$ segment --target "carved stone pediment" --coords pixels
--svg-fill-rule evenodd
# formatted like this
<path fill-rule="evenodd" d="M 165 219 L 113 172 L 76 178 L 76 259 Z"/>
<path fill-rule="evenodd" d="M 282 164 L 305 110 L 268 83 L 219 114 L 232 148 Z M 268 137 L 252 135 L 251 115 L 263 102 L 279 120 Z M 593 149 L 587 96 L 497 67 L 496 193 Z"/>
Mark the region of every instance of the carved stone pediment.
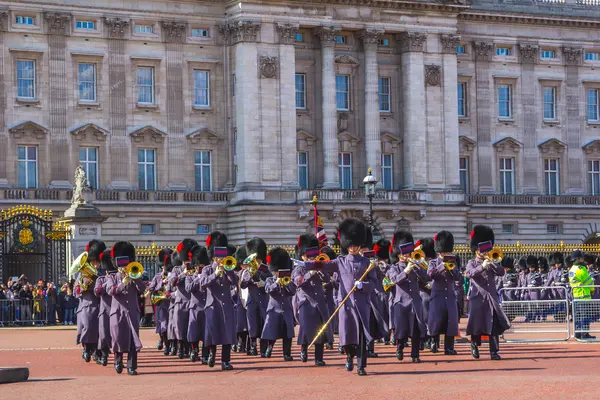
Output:
<path fill-rule="evenodd" d="M 8 132 L 16 138 L 22 138 L 28 136 L 33 137 L 37 139 L 43 139 L 51 132 L 48 128 L 32 121 L 24 121 L 26 122 L 19 123 L 8 129 Z"/>
<path fill-rule="evenodd" d="M 593 140 L 582 146 L 583 151 L 587 154 L 600 154 L 600 140 Z"/>
<path fill-rule="evenodd" d="M 339 56 L 335 56 L 335 63 L 340 64 L 347 64 L 355 66 L 357 66 L 361 63 L 359 63 L 358 59 L 355 58 L 349 55 L 337 55 Z"/>
<path fill-rule="evenodd" d="M 476 141 L 466 136 L 459 136 L 459 148 L 461 153 L 470 153 L 475 149 L 476 145 Z"/>
<path fill-rule="evenodd" d="M 545 141 L 537 146 L 543 154 L 551 154 L 560 155 L 565 152 L 567 148 L 566 144 L 559 140 L 554 138 Z"/>
<path fill-rule="evenodd" d="M 517 140 L 511 137 L 506 137 L 495 142 L 493 145 L 496 150 L 500 152 L 507 151 L 511 151 L 516 153 L 522 150 L 523 144 Z"/>
<path fill-rule="evenodd" d="M 196 129 L 186 134 L 186 137 L 194 144 L 198 143 L 202 141 L 206 141 L 211 144 L 215 145 L 222 139 L 217 133 L 210 129 L 205 127 L 201 127 L 203 128 Z"/>
<path fill-rule="evenodd" d="M 162 143 L 167 136 L 167 133 L 157 128 L 149 125 L 136 129 L 129 133 L 135 142 L 143 142 L 145 137 L 149 137 L 153 141 L 157 143 Z"/>
<path fill-rule="evenodd" d="M 313 146 L 317 139 L 314 135 L 303 129 L 298 129 L 296 135 L 297 147 L 299 151 L 306 151 Z"/>
<path fill-rule="evenodd" d="M 398 149 L 402 143 L 402 139 L 395 135 L 389 132 L 383 132 L 380 137 L 382 148 L 382 153 L 395 153 Z"/>
<path fill-rule="evenodd" d="M 345 132 L 338 133 L 339 146 L 341 150 L 346 152 L 355 149 L 358 144 L 361 140 L 357 135 L 348 131 L 343 131 Z"/>
<path fill-rule="evenodd" d="M 93 123 L 88 123 L 77 127 L 71 130 L 70 133 L 75 136 L 77 140 L 87 140 L 94 139 L 100 141 L 104 141 L 107 136 L 108 136 L 109 132 L 105 129 Z"/>

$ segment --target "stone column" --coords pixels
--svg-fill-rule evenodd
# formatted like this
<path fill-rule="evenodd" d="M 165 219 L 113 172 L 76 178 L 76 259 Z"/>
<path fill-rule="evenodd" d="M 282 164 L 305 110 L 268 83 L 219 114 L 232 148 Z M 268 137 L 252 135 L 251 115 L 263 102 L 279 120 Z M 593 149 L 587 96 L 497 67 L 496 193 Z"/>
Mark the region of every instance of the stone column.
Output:
<path fill-rule="evenodd" d="M 535 96 L 535 65 L 538 59 L 538 46 L 530 44 L 518 44 L 520 54 L 521 68 L 521 98 L 523 109 L 523 134 L 524 160 L 523 171 L 524 175 L 522 192 L 525 194 L 539 194 L 541 188 L 538 187 L 539 151 L 537 147 L 536 126 L 537 117 L 541 111 L 536 107 Z"/>
<path fill-rule="evenodd" d="M 118 189 L 130 189 L 132 185 L 130 178 L 131 141 L 127 134 L 127 98 L 125 42 L 130 21 L 117 18 L 105 18 L 105 27 L 108 39 L 108 70 L 109 98 L 110 152 L 109 156 L 110 164 L 111 188 Z"/>
<path fill-rule="evenodd" d="M 184 109 L 183 80 L 184 72 L 183 49 L 187 34 L 187 24 L 178 22 L 162 22 L 162 34 L 166 52 L 166 95 L 168 146 L 168 153 L 166 158 L 168 162 L 169 190 L 184 190 L 189 187 L 185 179 L 185 174 L 181 173 L 187 166 L 189 162 L 183 124 L 184 118 Z M 195 185 L 190 182 L 192 189 Z"/>
<path fill-rule="evenodd" d="M 479 188 L 479 193 L 493 193 L 494 189 L 492 183 L 493 159 L 494 161 L 491 139 L 491 128 L 492 120 L 498 114 L 492 109 L 493 99 L 492 97 L 494 92 L 490 80 L 490 64 L 493 46 L 491 43 L 483 42 L 474 42 L 473 45 L 475 60 L 476 84 L 476 109 L 477 131 L 477 144 Z"/>
<path fill-rule="evenodd" d="M 295 156 L 297 152 L 296 121 L 295 88 L 295 35 L 298 31 L 298 26 L 287 24 L 277 24 L 277 28 L 279 35 L 279 72 L 280 81 L 279 90 L 280 104 L 281 144 L 280 164 L 282 169 L 281 174 L 281 183 L 283 188 L 289 188 L 298 189 L 297 161 Z"/>
<path fill-rule="evenodd" d="M 0 13 L 0 187 L 8 187 L 8 167 L 7 169 L 8 147 L 9 140 L 5 117 L 6 111 L 6 98 L 5 75 L 5 62 L 4 55 L 5 51 L 4 40 L 4 32 L 8 31 L 8 26 L 9 22 L 8 17 L 8 12 L 4 11 Z"/>
<path fill-rule="evenodd" d="M 335 71 L 335 36 L 338 30 L 332 27 L 322 27 L 317 29 L 316 33 L 321 42 L 322 62 L 322 127 L 323 149 L 323 162 L 324 168 L 322 189 L 339 189 L 340 185 L 339 181 L 338 160 L 339 145 L 337 134 L 337 119 Z"/>
<path fill-rule="evenodd" d="M 71 31 L 71 14 L 47 13 L 44 16 L 46 31 L 48 39 L 48 74 L 49 78 L 48 85 L 48 95 L 50 114 L 49 118 L 50 136 L 50 150 L 52 154 L 64 155 L 64 157 L 51 157 L 51 175 L 50 187 L 68 189 L 72 187 L 69 181 L 70 162 L 69 151 L 70 142 L 67 130 L 67 111 L 69 107 L 68 97 L 66 50 L 66 37 Z"/>
<path fill-rule="evenodd" d="M 403 139 L 404 146 L 403 161 L 404 185 L 405 189 L 425 189 L 427 185 L 427 160 L 426 156 L 427 146 L 425 115 L 424 71 L 423 52 L 426 39 L 426 35 L 422 33 L 414 33 L 406 32 L 399 35 L 402 67 Z"/>
<path fill-rule="evenodd" d="M 379 97 L 378 79 L 379 77 L 377 55 L 378 41 L 384 31 L 366 30 L 359 33 L 359 38 L 362 42 L 365 56 L 364 70 L 365 74 L 365 94 L 364 121 L 365 143 L 367 169 L 371 168 L 375 177 L 381 174 L 381 147 L 380 130 Z M 382 185 L 382 180 L 379 176 L 379 184 Z"/>
<path fill-rule="evenodd" d="M 579 68 L 583 61 L 583 49 L 571 47 L 562 49 L 566 66 L 566 92 L 567 114 L 566 122 L 567 130 L 567 136 L 566 140 L 567 148 L 567 163 L 568 179 L 566 183 L 566 194 L 584 194 L 584 174 L 582 170 L 581 133 L 581 119 L 579 106 L 580 102 L 580 95 L 581 91 L 580 87 Z"/>
<path fill-rule="evenodd" d="M 443 84 L 443 111 L 445 170 L 445 184 L 447 189 L 454 190 L 459 190 L 460 186 L 460 178 L 458 169 L 459 163 L 459 136 L 457 94 L 457 66 L 456 47 L 459 43 L 459 36 L 451 35 L 442 35 L 441 40 L 443 56 L 442 66 Z"/>

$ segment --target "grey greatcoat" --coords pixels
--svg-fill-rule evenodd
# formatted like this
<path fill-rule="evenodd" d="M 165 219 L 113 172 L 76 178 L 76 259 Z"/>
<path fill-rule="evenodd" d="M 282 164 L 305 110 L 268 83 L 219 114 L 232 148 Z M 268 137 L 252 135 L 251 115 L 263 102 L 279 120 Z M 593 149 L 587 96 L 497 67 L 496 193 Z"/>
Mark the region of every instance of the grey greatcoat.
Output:
<path fill-rule="evenodd" d="M 169 302 L 168 315 L 168 321 L 167 334 L 168 340 L 177 340 L 176 334 L 175 317 L 175 305 L 177 290 L 178 277 L 182 271 L 181 267 L 174 267 L 168 276 L 167 290 L 170 294 Z"/>
<path fill-rule="evenodd" d="M 349 299 L 341 308 L 339 312 L 339 338 L 341 346 L 350 345 L 358 345 L 360 329 L 361 325 L 367 342 L 373 341 L 373 335 L 370 329 L 370 299 L 371 293 L 378 282 L 375 270 L 372 269 L 367 275 L 363 281 L 362 289 L 356 289 Z M 317 264 L 321 264 L 324 272 L 332 273 L 337 272 L 339 280 L 338 301 L 341 302 L 353 288 L 355 281 L 359 280 L 369 267 L 370 260 L 360 255 L 344 255 L 328 262 L 306 262 L 304 266 L 300 266 L 302 275 L 314 268 Z"/>
<path fill-rule="evenodd" d="M 324 290 L 324 284 L 330 283 L 330 277 L 328 273 L 320 273 L 312 274 L 309 272 L 303 275 L 297 267 L 292 273 L 292 280 L 297 288 L 296 293 L 298 312 L 299 327 L 298 336 L 298 344 L 310 344 L 318 331 L 324 323 L 328 320 L 330 313 Z M 321 344 L 333 342 L 333 332 L 330 324 L 324 334 L 320 336 L 316 343 Z"/>
<path fill-rule="evenodd" d="M 255 338 L 260 337 L 266 316 L 267 306 L 269 299 L 265 291 L 264 287 L 259 287 L 265 283 L 267 278 L 271 276 L 270 272 L 257 271 L 253 278 L 247 270 L 243 270 L 240 277 L 240 289 L 249 291 L 246 302 L 246 312 L 248 329 L 250 337 Z"/>
<path fill-rule="evenodd" d="M 159 334 L 166 334 L 168 329 L 170 300 L 166 299 L 161 301 L 156 305 L 155 310 L 155 326 L 156 324 L 155 332 Z M 149 289 L 150 295 L 154 292 L 161 291 L 167 291 L 167 287 L 166 276 L 165 277 L 162 272 L 157 274 L 153 279 L 150 284 Z"/>
<path fill-rule="evenodd" d="M 77 344 L 84 343 L 91 343 L 95 344 L 98 342 L 99 332 L 99 323 L 98 316 L 99 314 L 100 300 L 94 293 L 94 282 L 91 281 L 86 291 L 81 290 L 79 279 L 77 279 L 75 284 L 74 291 L 79 301 L 78 307 L 76 312 L 77 318 Z M 88 278 L 83 278 L 87 281 L 88 281 Z"/>
<path fill-rule="evenodd" d="M 107 282 L 111 275 L 116 274 L 116 270 L 104 276 L 101 276 L 97 278 L 94 290 L 96 296 L 100 298 L 99 319 L 99 332 L 98 347 L 99 349 L 106 348 L 112 348 L 112 342 L 110 328 L 110 313 L 112 301 L 112 296 L 110 296 L 106 290 Z"/>
<path fill-rule="evenodd" d="M 283 287 L 277 282 L 277 278 L 273 277 L 268 277 L 265 283 L 265 290 L 269 297 L 265 322 L 262 333 L 261 339 L 272 341 L 282 338 L 294 338 L 294 319 L 292 307 L 292 299 L 296 292 L 296 286 L 293 282 Z M 285 322 L 286 331 L 282 330 Z"/>
<path fill-rule="evenodd" d="M 458 316 L 457 301 L 455 289 L 455 282 L 461 279 L 460 271 L 456 268 L 451 271 L 447 271 L 443 263 L 442 258 L 437 258 L 429 261 L 428 274 L 432 280 L 432 286 L 430 298 L 428 320 L 427 324 L 430 336 L 441 334 L 452 336 L 458 336 Z"/>
<path fill-rule="evenodd" d="M 419 280 L 426 281 L 429 279 L 425 269 L 419 266 L 415 267 L 412 271 L 407 274 L 404 271 L 407 266 L 403 261 L 390 266 L 386 275 L 391 282 L 395 283 L 395 290 L 393 299 L 391 300 L 394 337 L 397 340 L 403 340 L 413 335 L 416 320 L 422 337 L 426 335 L 426 325 L 420 291 L 420 285 Z"/>
<path fill-rule="evenodd" d="M 187 333 L 187 342 L 194 343 L 203 340 L 205 329 L 206 329 L 205 314 L 204 310 L 206 302 L 206 290 L 201 289 L 200 281 L 198 278 L 199 274 L 197 272 L 192 276 L 187 276 L 185 279 L 185 286 L 186 290 L 191 296 L 189 304 L 189 323 Z"/>
<path fill-rule="evenodd" d="M 106 289 L 107 293 L 113 297 L 111 305 L 110 316 L 110 328 L 112 340 L 112 349 L 113 353 L 125 353 L 134 350 L 129 347 L 133 344 L 138 351 L 143 347 L 139 337 L 139 330 L 140 314 L 138 298 L 146 289 L 145 283 L 139 279 L 129 281 L 128 285 L 124 285 L 122 281 L 124 276 L 119 272 L 107 276 Z"/>
<path fill-rule="evenodd" d="M 510 327 L 510 322 L 500 306 L 499 301 L 498 294 L 495 287 L 495 277 L 505 275 L 504 268 L 498 263 L 490 263 L 485 271 L 482 267 L 484 260 L 480 258 L 468 261 L 465 276 L 470 279 L 469 304 L 469 313 L 466 333 L 469 335 L 500 335 Z"/>
<path fill-rule="evenodd" d="M 385 337 L 389 331 L 389 302 L 388 295 L 383 288 L 383 279 L 385 275 L 380 269 L 378 265 L 374 269 L 376 273 L 378 281 L 373 290 L 370 297 L 372 312 L 375 320 L 371 322 L 371 331 L 375 339 L 380 339 Z"/>
<path fill-rule="evenodd" d="M 176 283 L 177 290 L 173 315 L 174 321 L 175 335 L 178 341 L 187 340 L 187 333 L 189 322 L 189 318 L 190 294 L 186 289 L 185 285 L 186 279 L 189 276 L 184 268 L 180 271 L 182 271 L 176 279 Z"/>
<path fill-rule="evenodd" d="M 217 265 L 214 261 L 212 265 L 203 267 L 201 274 L 197 277 L 200 287 L 206 291 L 205 318 L 205 331 L 203 340 L 205 346 L 220 345 L 227 344 L 232 345 L 237 343 L 236 326 L 235 314 L 233 301 L 231 295 L 231 286 L 237 286 L 239 279 L 234 271 L 226 271 L 220 276 L 216 276 Z"/>

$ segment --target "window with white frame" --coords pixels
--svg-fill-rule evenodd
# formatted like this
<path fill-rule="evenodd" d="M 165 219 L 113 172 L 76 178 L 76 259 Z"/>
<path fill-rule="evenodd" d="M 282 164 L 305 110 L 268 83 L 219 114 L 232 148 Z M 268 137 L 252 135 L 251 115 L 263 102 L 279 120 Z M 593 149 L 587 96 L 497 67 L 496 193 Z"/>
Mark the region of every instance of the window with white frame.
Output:
<path fill-rule="evenodd" d="M 195 151 L 194 154 L 195 184 L 196 191 L 212 191 L 212 172 L 211 157 L 212 155 L 210 151 Z"/>
<path fill-rule="evenodd" d="M 515 232 L 514 224 L 502 224 L 502 234 L 509 235 L 514 234 Z"/>
<path fill-rule="evenodd" d="M 512 89 L 511 85 L 501 84 L 503 85 L 498 85 L 498 114 L 499 118 L 512 118 Z"/>
<path fill-rule="evenodd" d="M 336 43 L 341 44 L 347 44 L 347 37 L 342 35 L 338 35 L 334 38 L 336 39 Z"/>
<path fill-rule="evenodd" d="M 458 82 L 460 83 L 457 83 L 458 111 L 458 116 L 461 117 L 466 117 L 467 113 L 466 112 L 466 88 L 467 84 L 463 82 Z"/>
<path fill-rule="evenodd" d="M 349 75 L 336 75 L 336 104 L 337 110 L 346 111 L 350 109 L 349 97 L 350 93 L 349 88 Z"/>
<path fill-rule="evenodd" d="M 547 233 L 550 234 L 560 234 L 560 225 L 556 223 L 550 223 L 548 224 L 547 225 Z"/>
<path fill-rule="evenodd" d="M 145 24 L 138 25 L 136 24 L 135 28 L 135 32 L 139 34 L 152 34 L 153 32 L 153 25 L 149 25 Z"/>
<path fill-rule="evenodd" d="M 38 156 L 37 147 L 33 146 L 18 146 L 18 169 L 17 173 L 18 177 L 18 186 L 21 188 L 38 188 Z"/>
<path fill-rule="evenodd" d="M 347 190 L 352 189 L 352 153 L 339 153 L 338 156 L 339 174 L 339 178 L 341 189 L 345 189 Z"/>
<path fill-rule="evenodd" d="M 585 55 L 585 60 L 588 61 L 596 61 L 600 60 L 600 53 L 596 52 L 586 52 Z"/>
<path fill-rule="evenodd" d="M 393 154 L 382 154 L 381 159 L 381 169 L 382 169 L 381 173 L 383 189 L 388 190 L 393 190 Z"/>
<path fill-rule="evenodd" d="M 208 71 L 194 70 L 194 106 L 199 107 L 210 107 L 210 76 Z"/>
<path fill-rule="evenodd" d="M 587 92 L 587 121 L 599 121 L 600 119 L 599 114 L 600 116 L 599 107 L 599 89 L 588 89 Z"/>
<path fill-rule="evenodd" d="M 590 195 L 596 195 L 594 196 L 600 195 L 600 160 L 588 160 L 588 178 L 589 182 L 588 189 Z"/>
<path fill-rule="evenodd" d="M 499 56 L 510 56 L 511 54 L 511 48 L 509 47 L 496 47 L 496 55 Z"/>
<path fill-rule="evenodd" d="M 77 20 L 76 23 L 76 29 L 89 30 L 95 30 L 95 21 L 85 20 Z"/>
<path fill-rule="evenodd" d="M 203 235 L 208 234 L 211 232 L 210 228 L 210 224 L 197 224 L 196 233 L 198 235 Z"/>
<path fill-rule="evenodd" d="M 305 74 L 297 73 L 295 75 L 295 89 L 296 109 L 306 109 L 306 78 Z"/>
<path fill-rule="evenodd" d="M 138 186 L 140 190 L 156 190 L 156 155 L 155 150 L 151 149 L 138 149 Z"/>
<path fill-rule="evenodd" d="M 79 151 L 79 163 L 84 169 L 90 186 L 94 189 L 98 189 L 98 148 L 82 147 Z"/>
<path fill-rule="evenodd" d="M 390 83 L 391 79 L 388 77 L 381 77 L 378 79 L 379 97 L 379 112 L 391 112 L 390 91 Z"/>
<path fill-rule="evenodd" d="M 155 99 L 154 82 L 154 67 L 137 67 L 137 96 L 138 104 L 154 104 Z"/>
<path fill-rule="evenodd" d="M 514 158 L 499 158 L 499 189 L 500 193 L 505 194 L 514 194 L 515 190 L 514 175 Z"/>
<path fill-rule="evenodd" d="M 36 64 L 34 60 L 17 60 L 17 97 L 25 99 L 36 99 Z"/>
<path fill-rule="evenodd" d="M 551 50 L 545 49 L 541 51 L 540 55 L 542 59 L 553 59 L 557 56 L 556 55 L 554 50 Z"/>
<path fill-rule="evenodd" d="M 465 48 L 465 46 L 463 45 L 457 45 L 456 48 L 456 53 L 459 54 L 464 54 L 466 53 Z"/>
<path fill-rule="evenodd" d="M 556 120 L 556 87 L 543 87 L 543 116 L 544 120 Z"/>
<path fill-rule="evenodd" d="M 193 28 L 192 31 L 192 35 L 193 37 L 197 37 L 208 38 L 209 36 L 209 30 L 204 28 Z"/>
<path fill-rule="evenodd" d="M 469 159 L 466 157 L 459 157 L 459 169 L 460 187 L 463 193 L 469 193 Z"/>
<path fill-rule="evenodd" d="M 156 225 L 154 224 L 141 224 L 140 229 L 140 234 L 145 235 L 152 235 L 156 234 Z"/>
<path fill-rule="evenodd" d="M 544 165 L 545 187 L 545 193 L 548 195 L 559 195 L 560 188 L 559 183 L 559 159 L 544 159 Z"/>
<path fill-rule="evenodd" d="M 78 75 L 79 97 L 80 102 L 96 102 L 96 65 L 92 63 L 79 63 L 78 66 Z"/>
<path fill-rule="evenodd" d="M 308 152 L 298 152 L 297 157 L 298 176 L 298 180 L 300 188 L 304 190 L 308 189 L 309 183 L 308 181 L 309 177 Z"/>
<path fill-rule="evenodd" d="M 15 20 L 16 24 L 25 25 L 35 25 L 35 18 L 30 16 L 17 15 Z"/>

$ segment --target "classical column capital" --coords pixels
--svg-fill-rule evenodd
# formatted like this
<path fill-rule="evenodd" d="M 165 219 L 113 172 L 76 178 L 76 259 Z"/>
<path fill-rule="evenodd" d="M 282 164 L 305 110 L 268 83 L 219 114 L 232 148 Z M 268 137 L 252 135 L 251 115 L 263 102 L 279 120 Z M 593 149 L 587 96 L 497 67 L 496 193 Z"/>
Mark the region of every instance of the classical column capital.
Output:
<path fill-rule="evenodd" d="M 520 55 L 521 63 L 526 64 L 530 64 L 538 62 L 537 54 L 538 56 L 539 46 L 532 44 L 518 44 Z"/>
<path fill-rule="evenodd" d="M 253 21 L 246 21 L 238 20 L 226 25 L 223 25 L 219 27 L 220 32 L 228 41 L 231 45 L 242 42 L 256 42 L 258 33 L 261 28 L 261 24 Z"/>
<path fill-rule="evenodd" d="M 425 82 L 427 86 L 439 86 L 441 82 L 441 66 L 437 65 L 425 65 Z"/>
<path fill-rule="evenodd" d="M 400 50 L 402 53 L 411 52 L 423 52 L 427 36 L 425 33 L 415 32 L 403 32 L 398 35 L 400 42 Z"/>
<path fill-rule="evenodd" d="M 125 38 L 127 29 L 129 28 L 130 23 L 129 19 L 113 18 L 105 17 L 104 20 L 108 37 L 113 38 L 121 39 Z"/>
<path fill-rule="evenodd" d="M 276 27 L 279 34 L 279 40 L 280 44 L 284 44 L 293 45 L 295 42 L 295 36 L 299 30 L 299 26 L 291 24 L 277 23 Z"/>
<path fill-rule="evenodd" d="M 8 31 L 8 13 L 7 11 L 4 11 L 0 12 L 0 31 L 4 32 L 7 31 Z"/>
<path fill-rule="evenodd" d="M 442 51 L 443 53 L 452 54 L 456 54 L 456 48 L 460 43 L 460 37 L 456 35 L 441 35 L 440 39 L 441 41 L 442 47 Z"/>
<path fill-rule="evenodd" d="M 62 13 L 44 12 L 44 17 L 46 29 L 46 34 L 57 35 L 69 35 L 70 33 L 71 22 L 72 18 L 71 14 Z"/>
<path fill-rule="evenodd" d="M 486 42 L 473 42 L 473 48 L 474 52 L 475 60 L 480 61 L 490 61 L 492 57 L 493 44 Z"/>
<path fill-rule="evenodd" d="M 564 60 L 566 65 L 581 65 L 582 63 L 583 49 L 579 47 L 565 47 L 563 48 Z"/>
<path fill-rule="evenodd" d="M 384 32 L 383 30 L 367 29 L 358 32 L 358 38 L 362 43 L 364 48 L 371 47 L 376 49 L 377 46 Z"/>
<path fill-rule="evenodd" d="M 340 33 L 340 29 L 335 27 L 320 27 L 315 30 L 315 35 L 319 38 L 322 47 L 331 47 L 335 45 L 336 39 L 336 35 Z"/>
<path fill-rule="evenodd" d="M 187 34 L 187 23 L 183 22 L 169 21 L 162 21 L 161 24 L 162 31 L 163 41 L 169 43 L 185 43 Z"/>

